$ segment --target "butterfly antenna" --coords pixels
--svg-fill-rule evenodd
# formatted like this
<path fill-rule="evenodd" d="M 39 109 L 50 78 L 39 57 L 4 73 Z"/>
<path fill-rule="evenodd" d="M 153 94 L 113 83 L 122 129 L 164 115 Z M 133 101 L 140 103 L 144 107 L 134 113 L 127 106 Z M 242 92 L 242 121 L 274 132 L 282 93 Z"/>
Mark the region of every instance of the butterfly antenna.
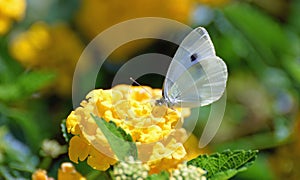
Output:
<path fill-rule="evenodd" d="M 129 79 L 133 82 L 137 84 L 137 85 L 141 87 L 151 96 L 153 95 L 145 88 L 139 83 L 131 77 Z"/>

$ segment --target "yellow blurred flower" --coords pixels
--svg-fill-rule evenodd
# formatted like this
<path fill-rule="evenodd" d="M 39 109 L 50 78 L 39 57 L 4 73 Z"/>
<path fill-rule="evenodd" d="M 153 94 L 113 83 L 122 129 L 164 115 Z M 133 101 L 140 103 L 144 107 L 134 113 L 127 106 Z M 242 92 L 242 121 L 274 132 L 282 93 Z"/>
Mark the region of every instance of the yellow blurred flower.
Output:
<path fill-rule="evenodd" d="M 58 171 L 58 180 L 87 180 L 81 174 L 77 172 L 74 166 L 69 162 L 66 162 L 62 163 L 60 168 Z M 47 176 L 47 171 L 41 169 L 37 169 L 32 175 L 32 180 L 54 180 L 54 178 L 50 177 Z"/>
<path fill-rule="evenodd" d="M 53 178 L 49 178 L 47 175 L 47 172 L 45 170 L 39 169 L 35 171 L 32 175 L 32 180 L 49 180 Z"/>
<path fill-rule="evenodd" d="M 198 2 L 202 4 L 208 5 L 216 7 L 217 6 L 221 6 L 226 4 L 230 1 L 232 0 L 195 0 Z"/>
<path fill-rule="evenodd" d="M 0 0 L 0 35 L 2 35 L 6 33 L 10 28 L 13 22 L 13 21 L 17 21 L 21 20 L 24 16 L 26 7 L 26 0 Z"/>
<path fill-rule="evenodd" d="M 58 171 L 58 180 L 86 180 L 86 178 L 84 178 L 81 174 L 77 172 L 75 168 L 71 163 L 67 162 L 63 163 L 62 163 L 61 167 Z"/>
<path fill-rule="evenodd" d="M 187 24 L 191 24 L 192 14 L 197 6 L 197 3 L 215 6 L 219 6 L 224 4 L 230 0 L 156 0 L 129 0 L 125 1 L 113 0 L 108 1 L 100 0 L 83 0 L 76 17 L 76 23 L 85 36 L 91 39 L 93 38 L 106 29 L 114 25 L 134 18 L 151 17 L 160 17 L 175 20 Z M 133 41 L 121 46 L 112 53 L 109 60 L 113 62 L 121 62 L 128 59 L 140 50 L 148 46 L 153 41 L 149 39 L 144 40 Z M 158 33 L 165 33 L 163 27 L 155 27 L 155 31 Z M 153 27 L 143 27 L 143 29 L 153 29 Z"/>
<path fill-rule="evenodd" d="M 76 20 L 78 25 L 86 35 L 88 38 L 93 38 L 101 32 L 107 28 L 115 24 L 131 19 L 135 18 L 151 16 L 158 17 L 170 18 L 181 22 L 188 23 L 190 13 L 193 8 L 192 6 L 193 2 L 190 0 L 166 0 L 162 1 L 156 0 L 142 0 L 144 1 L 136 0 L 119 1 L 117 0 L 106 1 L 100 0 L 83 0 L 79 11 Z"/>
<path fill-rule="evenodd" d="M 162 1 L 158 0 L 129 0 L 125 1 L 113 0 L 108 1 L 98 0 L 83 0 L 79 11 L 76 18 L 77 25 L 86 36 L 91 39 L 107 28 L 118 23 L 128 20 L 136 18 L 145 17 L 160 17 L 173 19 L 185 23 L 189 23 L 190 19 L 190 14 L 193 9 L 193 0 L 166 0 Z M 123 61 L 132 55 L 136 50 L 147 46 L 152 41 L 148 40 L 149 41 L 144 40 L 142 41 L 138 41 L 132 42 L 128 45 L 123 46 L 117 49 L 115 53 L 113 53 L 111 59 L 117 62 L 119 61 Z M 157 27 L 155 28 L 161 32 L 163 31 Z"/>
<path fill-rule="evenodd" d="M 137 146 L 139 159 L 143 162 L 148 164 L 152 169 L 150 174 L 165 169 L 174 168 L 179 163 L 192 157 L 187 154 L 185 146 L 191 146 L 188 151 L 192 153 L 193 158 L 198 151 L 190 150 L 192 147 L 197 148 L 197 144 L 183 144 L 187 137 L 186 131 L 182 128 L 183 118 L 190 115 L 190 110 L 177 108 L 175 110 L 171 109 L 166 109 L 166 113 L 159 117 L 153 115 L 154 101 L 161 97 L 161 90 L 143 86 L 118 85 L 108 90 L 104 90 L 100 89 L 91 91 L 81 103 L 81 107 L 76 108 L 68 117 L 66 123 L 68 131 L 74 135 L 70 141 L 69 156 L 73 162 L 78 163 L 78 160 L 82 161 L 87 158 L 87 163 L 95 169 L 105 170 L 117 162 L 115 154 L 112 151 L 107 140 L 98 127 L 90 114 L 94 114 L 102 118 L 107 121 L 112 121 L 131 135 Z"/>
<path fill-rule="evenodd" d="M 23 64 L 26 68 L 42 69 L 54 71 L 57 75 L 56 81 L 51 90 L 59 94 L 64 95 L 69 95 L 71 91 L 71 86 L 73 75 L 77 60 L 78 60 L 84 47 L 82 43 L 73 31 L 65 24 L 58 24 L 51 26 L 46 24 L 42 22 L 37 22 L 30 27 L 27 31 L 19 34 L 12 40 L 10 48 L 11 53 L 14 58 Z"/>

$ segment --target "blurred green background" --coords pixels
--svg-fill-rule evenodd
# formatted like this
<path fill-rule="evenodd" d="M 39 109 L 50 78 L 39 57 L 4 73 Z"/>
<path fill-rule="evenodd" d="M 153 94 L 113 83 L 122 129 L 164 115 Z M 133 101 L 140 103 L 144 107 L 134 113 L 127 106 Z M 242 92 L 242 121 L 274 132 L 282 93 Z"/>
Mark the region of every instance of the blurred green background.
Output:
<path fill-rule="evenodd" d="M 227 104 L 225 116 L 217 135 L 207 148 L 208 153 L 226 149 L 257 149 L 261 151 L 255 164 L 247 171 L 238 175 L 233 179 L 300 179 L 300 115 L 299 111 L 300 81 L 300 0 L 253 0 L 249 1 L 211 0 L 147 0 L 143 1 L 135 0 L 122 1 L 84 0 L 65 1 L 61 0 L 1 0 L 0 5 L 0 171 L 0 179 L 30 178 L 32 172 L 39 168 L 46 168 L 51 177 L 55 177 L 60 163 L 68 160 L 66 149 L 67 144 L 62 135 L 60 126 L 61 120 L 66 118 L 72 110 L 71 88 L 74 69 L 83 49 L 98 33 L 115 24 L 133 18 L 151 16 L 170 18 L 187 24 L 192 27 L 203 26 L 208 30 L 216 49 L 217 55 L 224 59 L 229 69 L 229 78 L 227 88 Z M 169 44 L 147 40 L 143 40 L 126 44 L 115 51 L 107 60 L 107 65 L 99 71 L 96 88 L 109 88 L 116 69 L 132 57 L 146 51 L 157 52 L 172 55 L 176 49 Z M 162 87 L 163 77 L 147 75 L 139 79 L 139 83 L 158 87 Z M 202 115 L 193 134 L 200 136 L 210 107 L 201 108 Z M 90 173 L 90 169 L 82 162 L 77 170 L 84 175 Z M 46 139 L 56 140 L 50 143 Z M 54 154 L 50 147 L 56 149 Z"/>

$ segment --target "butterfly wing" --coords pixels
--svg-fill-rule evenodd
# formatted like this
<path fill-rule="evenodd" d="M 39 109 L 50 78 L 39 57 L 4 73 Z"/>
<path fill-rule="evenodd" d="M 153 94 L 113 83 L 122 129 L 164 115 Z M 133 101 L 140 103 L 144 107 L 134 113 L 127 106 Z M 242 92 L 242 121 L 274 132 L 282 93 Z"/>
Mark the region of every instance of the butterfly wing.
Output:
<path fill-rule="evenodd" d="M 175 106 L 194 107 L 207 105 L 219 99 L 222 95 L 225 89 L 228 74 L 226 65 L 223 60 L 216 56 L 213 44 L 207 32 L 204 28 L 200 27 L 192 31 L 181 43 L 172 61 L 168 70 L 164 84 L 164 98 L 171 104 Z"/>

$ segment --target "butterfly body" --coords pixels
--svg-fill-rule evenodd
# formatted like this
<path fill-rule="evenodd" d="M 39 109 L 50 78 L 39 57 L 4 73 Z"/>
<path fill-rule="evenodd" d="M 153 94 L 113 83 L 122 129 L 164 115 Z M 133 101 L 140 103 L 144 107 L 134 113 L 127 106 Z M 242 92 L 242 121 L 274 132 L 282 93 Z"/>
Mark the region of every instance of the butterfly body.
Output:
<path fill-rule="evenodd" d="M 161 98 L 155 101 L 155 106 L 163 106 L 172 107 L 176 105 L 177 104 L 178 104 L 176 101 L 176 99 L 167 99 L 164 97 Z"/>

